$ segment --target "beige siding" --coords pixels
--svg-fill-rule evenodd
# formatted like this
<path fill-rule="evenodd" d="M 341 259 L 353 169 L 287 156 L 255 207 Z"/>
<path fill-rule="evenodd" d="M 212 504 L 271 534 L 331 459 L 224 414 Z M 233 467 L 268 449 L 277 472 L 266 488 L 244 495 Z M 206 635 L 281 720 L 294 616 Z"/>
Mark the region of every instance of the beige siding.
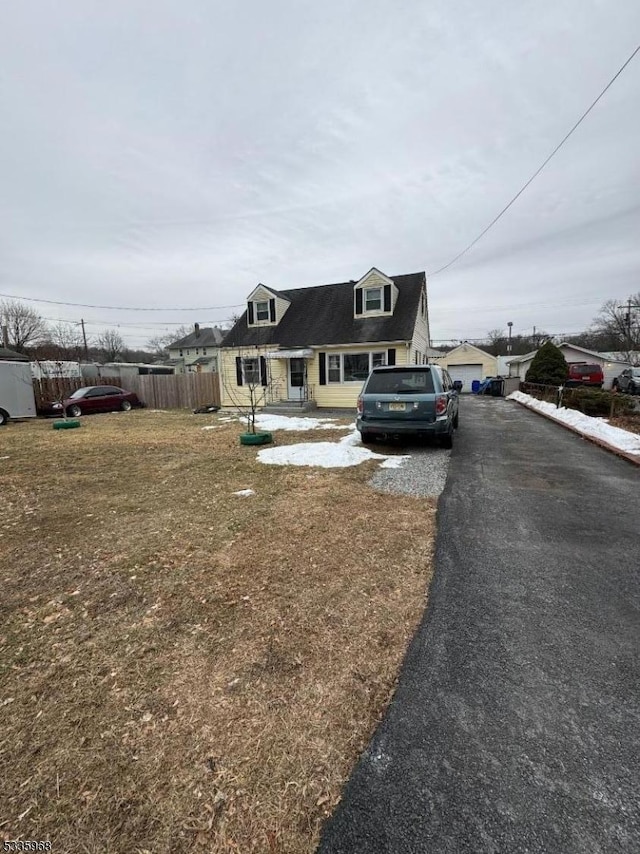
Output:
<path fill-rule="evenodd" d="M 310 399 L 314 400 L 320 408 L 355 408 L 363 382 L 319 385 L 319 353 L 336 354 L 385 352 L 392 347 L 396 350 L 396 364 L 401 365 L 411 363 L 412 352 L 411 345 L 406 342 L 384 342 L 338 347 L 319 348 L 307 362 L 307 377 Z M 237 385 L 236 366 L 236 357 L 254 357 L 258 355 L 264 355 L 265 349 L 257 350 L 249 348 L 224 348 L 221 352 L 221 385 L 222 405 L 226 407 L 246 407 L 249 402 L 249 393 L 246 387 Z M 269 402 L 288 399 L 287 376 L 288 361 L 284 359 L 268 359 L 267 364 L 269 383 L 267 392 L 260 401 L 260 407 Z M 271 350 L 279 349 L 274 346 Z"/>
<path fill-rule="evenodd" d="M 246 407 L 249 403 L 250 398 L 249 389 L 244 385 L 238 387 L 236 369 L 236 357 L 251 358 L 258 358 L 268 350 L 278 350 L 276 346 L 269 348 L 224 348 L 221 352 L 221 391 L 222 405 L 226 407 Z M 260 406 L 286 396 L 287 382 L 286 370 L 287 362 L 283 360 L 267 360 L 267 370 L 268 386 L 263 392 L 262 387 L 258 389 Z"/>
<path fill-rule="evenodd" d="M 268 301 L 275 298 L 276 314 L 276 323 L 274 324 L 269 320 L 265 321 L 255 322 L 251 325 L 252 328 L 256 327 L 271 326 L 277 325 L 284 315 L 290 304 L 287 300 L 276 296 L 270 292 L 266 287 L 258 287 L 252 292 L 247 301 L 247 307 L 249 302 L 262 301 Z M 248 323 L 248 312 L 247 314 L 247 325 Z"/>
<path fill-rule="evenodd" d="M 322 408 L 355 408 L 358 396 L 362 388 L 363 383 L 350 383 L 340 384 L 328 383 L 324 385 L 319 385 L 319 356 L 317 351 L 308 364 L 308 376 L 311 393 L 318 406 Z M 327 354 L 336 354 L 374 352 L 386 351 L 390 348 L 396 348 L 396 365 L 407 364 L 410 350 L 406 342 L 386 342 L 381 344 L 364 344 L 341 347 L 319 348 L 319 352 L 323 352 Z"/>
<path fill-rule="evenodd" d="M 391 285 L 391 314 L 394 311 L 399 291 L 393 280 L 390 279 L 374 269 L 362 279 L 354 286 L 354 312 L 355 310 L 355 288 L 380 287 L 387 285 Z M 388 314 L 381 310 L 380 312 L 367 312 L 367 317 L 384 316 L 388 316 Z"/>
<path fill-rule="evenodd" d="M 276 320 L 278 324 L 282 318 L 290 305 L 289 301 L 280 297 L 276 297 Z"/>
<path fill-rule="evenodd" d="M 422 303 L 420 304 L 412 338 L 410 360 L 411 362 L 423 364 L 426 361 L 425 356 L 429 347 L 430 335 L 429 328 L 426 289 L 423 289 L 425 310 L 423 317 L 421 310 Z M 419 361 L 416 360 L 416 353 L 419 357 Z"/>

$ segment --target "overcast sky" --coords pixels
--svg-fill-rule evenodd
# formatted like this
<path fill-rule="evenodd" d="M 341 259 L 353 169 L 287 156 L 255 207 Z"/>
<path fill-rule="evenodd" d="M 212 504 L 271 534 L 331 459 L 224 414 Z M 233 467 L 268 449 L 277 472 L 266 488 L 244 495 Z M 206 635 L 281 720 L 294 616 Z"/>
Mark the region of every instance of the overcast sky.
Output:
<path fill-rule="evenodd" d="M 1 0 L 0 15 L 0 292 L 30 298 L 126 307 L 211 307 L 201 311 L 135 312 L 34 304 L 45 318 L 90 321 L 89 333 L 116 324 L 131 347 L 172 324 L 220 322 L 232 316 L 258 281 L 283 289 L 359 278 L 374 265 L 390 275 L 440 268 L 477 236 L 547 156 L 640 42 L 639 0 L 287 0 L 108 0 Z M 588 326 L 603 301 L 640 291 L 640 59 L 638 55 L 555 158 L 497 225 L 457 264 L 428 280 L 432 339 L 477 338 L 512 321 L 515 332 L 573 332 Z"/>

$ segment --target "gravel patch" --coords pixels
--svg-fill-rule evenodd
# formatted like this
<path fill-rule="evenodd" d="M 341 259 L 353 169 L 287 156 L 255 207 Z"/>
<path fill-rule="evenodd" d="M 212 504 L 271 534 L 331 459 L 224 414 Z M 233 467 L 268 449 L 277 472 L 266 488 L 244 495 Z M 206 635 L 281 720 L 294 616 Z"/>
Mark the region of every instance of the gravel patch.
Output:
<path fill-rule="evenodd" d="M 419 497 L 438 497 L 444 489 L 447 476 L 451 451 L 433 447 L 414 447 L 403 447 L 401 452 L 410 454 L 410 458 L 405 460 L 399 468 L 378 470 L 369 483 L 378 491 L 386 493 Z M 376 450 L 375 446 L 370 446 Z"/>

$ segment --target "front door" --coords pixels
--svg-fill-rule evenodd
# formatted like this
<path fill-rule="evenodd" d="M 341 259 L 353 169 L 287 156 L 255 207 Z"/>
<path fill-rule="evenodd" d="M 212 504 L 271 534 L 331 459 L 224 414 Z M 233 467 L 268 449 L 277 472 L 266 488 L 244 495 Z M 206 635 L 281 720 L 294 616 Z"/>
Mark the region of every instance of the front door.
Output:
<path fill-rule="evenodd" d="M 305 359 L 301 358 L 292 358 L 288 360 L 288 400 L 305 400 L 305 374 L 306 370 Z"/>

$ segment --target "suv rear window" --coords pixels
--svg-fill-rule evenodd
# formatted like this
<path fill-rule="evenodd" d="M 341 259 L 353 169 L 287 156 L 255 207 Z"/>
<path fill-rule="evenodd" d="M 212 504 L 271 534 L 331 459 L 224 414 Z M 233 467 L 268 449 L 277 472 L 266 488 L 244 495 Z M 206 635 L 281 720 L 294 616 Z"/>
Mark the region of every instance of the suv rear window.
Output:
<path fill-rule="evenodd" d="M 419 370 L 402 368 L 392 370 L 374 371 L 371 375 L 364 391 L 367 394 L 375 393 L 382 394 L 428 394 L 434 392 L 433 376 L 430 370 L 426 369 Z"/>
<path fill-rule="evenodd" d="M 599 365 L 595 364 L 575 364 L 570 366 L 570 372 L 581 376 L 585 375 L 601 373 L 601 369 Z"/>

